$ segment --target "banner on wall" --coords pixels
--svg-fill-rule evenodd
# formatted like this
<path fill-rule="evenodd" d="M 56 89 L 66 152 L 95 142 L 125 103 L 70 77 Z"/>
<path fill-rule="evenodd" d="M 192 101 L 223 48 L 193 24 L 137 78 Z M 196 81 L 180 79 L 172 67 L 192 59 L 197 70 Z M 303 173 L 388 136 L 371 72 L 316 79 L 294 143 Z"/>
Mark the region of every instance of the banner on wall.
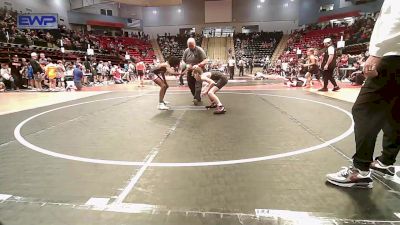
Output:
<path fill-rule="evenodd" d="M 142 21 L 137 19 L 133 19 L 129 18 L 127 22 L 127 27 L 132 28 L 136 28 L 141 29 L 142 27 Z"/>
<path fill-rule="evenodd" d="M 340 0 L 339 4 L 339 8 L 341 8 L 348 7 L 352 5 L 352 2 L 349 0 Z"/>
<path fill-rule="evenodd" d="M 41 13 L 33 13 L 31 14 L 18 14 L 17 17 L 17 28 L 20 29 L 58 29 L 58 14 L 50 13 L 45 13 L 47 14 Z"/>

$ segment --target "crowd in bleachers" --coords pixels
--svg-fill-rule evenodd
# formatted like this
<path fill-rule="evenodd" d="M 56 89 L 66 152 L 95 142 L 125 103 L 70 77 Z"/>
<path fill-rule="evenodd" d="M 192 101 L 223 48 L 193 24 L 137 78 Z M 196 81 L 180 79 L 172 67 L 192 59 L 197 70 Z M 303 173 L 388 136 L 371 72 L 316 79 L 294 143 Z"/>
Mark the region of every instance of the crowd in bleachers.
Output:
<path fill-rule="evenodd" d="M 48 85 L 50 80 L 45 68 L 50 62 L 65 66 L 64 74 L 72 79 L 72 70 L 76 67 L 82 68 L 84 72 L 84 85 L 102 85 L 116 82 L 116 78 L 109 72 L 106 74 L 101 73 L 102 79 L 96 79 L 98 76 L 96 69 L 100 63 L 105 67 L 109 67 L 108 71 L 119 73 L 124 74 L 123 78 L 127 81 L 132 81 L 132 71 L 130 76 L 126 76 L 128 69 L 121 65 L 129 63 L 125 57 L 126 52 L 130 55 L 131 61 L 142 62 L 149 66 L 154 63 L 156 58 L 149 40 L 149 36 L 141 32 L 123 34 L 121 30 L 119 37 L 108 36 L 106 33 L 103 35 L 95 35 L 90 32 L 82 32 L 68 29 L 60 24 L 58 29 L 48 30 L 39 30 L 17 29 L 17 12 L 9 10 L 5 8 L 0 8 L 0 60 L 2 63 L 2 75 L 0 78 L 0 90 L 13 89 L 18 90 L 22 89 L 43 90 L 42 85 L 48 90 L 52 91 L 56 89 Z M 45 55 L 38 64 L 41 69 L 39 83 L 32 82 L 34 78 L 28 75 L 28 68 L 32 68 L 32 60 L 28 60 L 31 56 L 31 52 L 38 52 L 41 56 Z M 65 90 L 66 86 L 66 80 L 61 80 L 62 75 L 57 75 L 57 90 Z M 86 51 L 89 47 L 94 50 L 95 56 L 90 57 L 86 55 Z M 79 63 L 79 58 L 85 58 L 85 64 Z M 60 47 L 63 47 L 66 51 L 62 52 Z"/>
<path fill-rule="evenodd" d="M 103 35 L 95 35 L 91 32 L 82 32 L 68 29 L 60 24 L 58 29 L 46 30 L 39 30 L 17 29 L 17 11 L 8 10 L 4 8 L 0 8 L 0 42 L 5 42 L 29 46 L 53 47 L 63 47 L 67 50 L 85 51 L 89 47 L 94 50 L 95 53 L 112 55 L 113 56 L 124 55 L 129 50 L 136 52 L 135 56 L 140 57 L 139 60 L 152 61 L 154 57 L 149 40 L 149 35 L 147 35 L 142 32 L 123 34 L 121 30 L 118 38 L 110 36 L 106 33 Z"/>
<path fill-rule="evenodd" d="M 0 91 L 12 90 L 19 91 L 22 89 L 36 91 L 66 91 L 77 88 L 79 90 L 82 88 L 76 85 L 76 70 L 82 72 L 82 76 L 78 83 L 83 86 L 100 86 L 112 84 L 119 84 L 133 82 L 137 80 L 136 64 L 131 61 L 126 61 L 122 64 L 115 64 L 109 61 L 96 60 L 96 57 L 90 58 L 85 57 L 82 61 L 79 57 L 69 61 L 63 60 L 56 60 L 46 56 L 43 52 L 39 54 L 32 52 L 30 58 L 21 58 L 17 55 L 13 55 L 10 63 L 5 62 L 1 63 L 0 81 Z M 145 65 L 146 71 L 150 70 L 152 64 L 139 61 Z"/>
<path fill-rule="evenodd" d="M 166 33 L 162 36 L 158 34 L 157 40 L 164 58 L 166 59 L 170 56 L 182 57 L 183 53 L 187 46 L 187 40 L 190 36 L 191 37 L 195 38 L 197 46 L 201 46 L 202 40 L 202 36 L 200 35 L 193 34 L 191 35 L 187 34 L 175 35 L 171 35 Z"/>
<path fill-rule="evenodd" d="M 244 33 L 234 34 L 235 46 L 235 55 L 237 63 L 242 58 L 248 61 L 251 57 L 255 66 L 262 66 L 263 62 L 267 57 L 271 57 L 276 47 L 283 35 L 283 32 L 264 32 L 260 31 L 262 32 L 248 33 L 249 34 Z"/>
<path fill-rule="evenodd" d="M 313 49 L 320 62 L 322 60 L 324 48 L 323 43 L 323 39 L 328 37 L 331 38 L 335 46 L 342 37 L 346 44 L 346 48 L 342 48 L 337 52 L 337 56 L 336 68 L 334 72 L 336 79 L 346 82 L 350 82 L 355 85 L 361 85 L 364 80 L 362 73 L 362 68 L 368 56 L 367 47 L 377 15 L 372 16 L 361 16 L 355 19 L 354 23 L 349 24 L 345 23 L 333 24 L 313 24 L 299 30 L 295 30 L 289 37 L 286 48 L 282 54 L 276 61 L 266 64 L 265 73 L 277 73 L 287 78 L 300 77 L 304 77 L 306 71 L 301 65 L 306 63 L 307 59 L 306 53 L 308 49 Z"/>

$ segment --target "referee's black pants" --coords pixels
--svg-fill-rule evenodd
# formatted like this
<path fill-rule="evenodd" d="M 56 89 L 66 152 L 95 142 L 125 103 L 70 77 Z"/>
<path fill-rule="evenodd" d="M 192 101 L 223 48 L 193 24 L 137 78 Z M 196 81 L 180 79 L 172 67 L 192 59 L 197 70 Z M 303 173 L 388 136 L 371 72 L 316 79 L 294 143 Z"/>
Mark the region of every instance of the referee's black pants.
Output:
<path fill-rule="evenodd" d="M 196 81 L 196 79 L 192 76 L 192 72 L 190 70 L 187 75 L 187 79 L 188 85 L 193 96 L 193 97 L 199 101 L 201 101 L 201 96 L 202 82 L 200 81 Z"/>
<path fill-rule="evenodd" d="M 377 70 L 379 75 L 373 78 L 368 78 L 361 89 L 358 97 L 352 109 L 352 112 L 355 124 L 354 128 L 356 145 L 356 152 L 353 157 L 353 163 L 356 168 L 366 171 L 369 170 L 369 166 L 373 159 L 374 150 L 377 136 L 380 131 L 383 130 L 382 152 L 378 159 L 384 164 L 389 165 L 393 165 L 399 152 L 400 146 L 400 56 L 390 56 L 382 58 Z"/>
<path fill-rule="evenodd" d="M 323 79 L 324 85 L 323 83 L 323 88 L 326 89 L 328 88 L 328 82 L 331 81 L 331 83 L 335 86 L 333 87 L 337 87 L 338 86 L 333 76 L 333 73 L 334 69 L 327 69 L 329 70 L 324 70 L 322 71 Z"/>

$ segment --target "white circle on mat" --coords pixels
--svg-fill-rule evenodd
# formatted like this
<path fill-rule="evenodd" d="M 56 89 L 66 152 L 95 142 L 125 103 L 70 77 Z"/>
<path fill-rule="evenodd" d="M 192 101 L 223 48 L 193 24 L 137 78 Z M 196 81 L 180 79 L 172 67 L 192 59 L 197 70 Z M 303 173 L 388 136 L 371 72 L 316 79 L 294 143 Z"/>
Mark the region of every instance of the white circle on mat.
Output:
<path fill-rule="evenodd" d="M 266 96 L 298 100 L 310 102 L 330 107 L 346 114 L 351 121 L 351 125 L 345 132 L 334 138 L 317 145 L 284 153 L 250 158 L 230 160 L 199 162 L 182 162 L 176 163 L 172 162 L 168 163 L 151 163 L 150 166 L 155 167 L 198 167 L 211 166 L 230 165 L 248 163 L 263 161 L 287 157 L 319 150 L 332 144 L 342 140 L 353 133 L 354 122 L 351 113 L 337 106 L 326 103 L 313 100 L 295 97 L 269 94 L 260 94 L 244 92 L 220 92 L 227 94 L 253 95 Z M 133 98 L 141 96 L 139 95 L 134 95 L 132 96 L 127 96 L 108 98 L 97 100 L 83 102 L 60 107 L 42 112 L 32 116 L 26 119 L 17 125 L 14 131 L 14 135 L 18 142 L 30 149 L 50 156 L 70 160 L 89 163 L 113 165 L 130 166 L 143 166 L 146 162 L 129 161 L 88 158 L 63 154 L 48 150 L 32 144 L 23 138 L 20 132 L 22 127 L 31 120 L 45 114 L 59 110 L 80 105 L 124 98 Z M 171 94 L 187 94 L 185 93 L 168 93 Z M 155 95 L 153 94 L 144 94 L 147 95 Z"/>

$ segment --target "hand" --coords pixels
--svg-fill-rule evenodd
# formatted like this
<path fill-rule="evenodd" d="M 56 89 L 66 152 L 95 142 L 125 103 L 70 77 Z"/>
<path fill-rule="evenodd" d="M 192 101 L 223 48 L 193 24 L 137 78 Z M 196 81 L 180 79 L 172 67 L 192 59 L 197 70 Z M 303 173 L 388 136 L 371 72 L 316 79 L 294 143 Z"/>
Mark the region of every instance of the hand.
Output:
<path fill-rule="evenodd" d="M 324 71 L 327 70 L 328 70 L 328 65 L 325 65 L 324 67 Z"/>
<path fill-rule="evenodd" d="M 193 67 L 191 68 L 195 69 L 199 67 L 198 65 L 191 66 Z"/>
<path fill-rule="evenodd" d="M 364 72 L 364 76 L 368 78 L 372 78 L 378 76 L 377 67 L 380 63 L 381 59 L 380 57 L 373 56 L 369 56 L 364 65 L 363 72 Z"/>

